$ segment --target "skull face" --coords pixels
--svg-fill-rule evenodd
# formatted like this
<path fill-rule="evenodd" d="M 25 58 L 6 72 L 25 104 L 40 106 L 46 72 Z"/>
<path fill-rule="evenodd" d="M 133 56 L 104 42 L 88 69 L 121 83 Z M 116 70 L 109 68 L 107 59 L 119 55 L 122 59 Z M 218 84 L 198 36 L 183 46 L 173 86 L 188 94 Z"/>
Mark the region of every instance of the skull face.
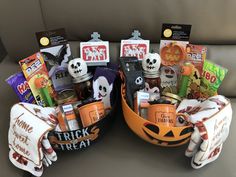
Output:
<path fill-rule="evenodd" d="M 135 80 L 135 84 L 138 85 L 142 85 L 143 81 L 143 78 L 139 76 L 139 78 L 138 76 Z"/>
<path fill-rule="evenodd" d="M 148 53 L 148 55 L 147 53 L 142 61 L 142 66 L 143 70 L 150 72 L 157 72 L 159 70 L 161 62 L 161 58 L 160 58 L 159 54 L 155 53 Z"/>
<path fill-rule="evenodd" d="M 74 58 L 76 59 L 71 60 L 68 65 L 68 71 L 73 78 L 77 78 L 82 76 L 86 74 L 88 70 L 86 62 L 82 59 L 78 58 Z"/>

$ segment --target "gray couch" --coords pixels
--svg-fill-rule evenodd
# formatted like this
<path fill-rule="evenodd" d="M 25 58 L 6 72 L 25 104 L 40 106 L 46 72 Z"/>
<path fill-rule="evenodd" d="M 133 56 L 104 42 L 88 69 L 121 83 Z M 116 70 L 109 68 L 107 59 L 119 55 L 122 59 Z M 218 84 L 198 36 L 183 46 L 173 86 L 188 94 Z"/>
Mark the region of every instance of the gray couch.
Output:
<path fill-rule="evenodd" d="M 145 39 L 150 39 L 152 43 L 151 48 L 158 52 L 158 43 L 160 39 L 161 24 L 165 22 L 192 24 L 191 43 L 208 45 L 208 58 L 229 69 L 229 73 L 225 79 L 219 93 L 231 98 L 233 109 L 236 110 L 236 73 L 235 69 L 236 63 L 236 32 L 235 11 L 236 1 L 204 0 L 180 0 L 176 1 L 166 0 L 103 0 L 95 1 L 69 0 L 65 1 L 61 0 L 24 0 L 18 1 L 0 0 L 0 35 L 9 55 L 0 64 L 1 85 L 0 94 L 1 105 L 0 110 L 1 115 L 0 124 L 0 177 L 16 177 L 29 176 L 31 175 L 15 168 L 8 159 L 7 135 L 9 123 L 9 112 L 11 107 L 17 100 L 15 94 L 4 81 L 8 76 L 20 70 L 16 61 L 38 51 L 35 35 L 36 31 L 65 27 L 68 35 L 74 56 L 79 56 L 79 41 L 88 41 L 93 30 L 101 33 L 102 39 L 111 41 L 111 59 L 116 62 L 119 55 L 119 40 L 128 38 L 133 29 L 139 29 Z M 190 166 L 190 160 L 184 156 L 185 146 L 174 148 L 161 148 L 147 143 L 140 139 L 130 131 L 124 122 L 121 109 L 114 119 L 113 126 L 100 142 L 81 152 L 58 152 L 59 160 L 49 168 L 45 169 L 43 177 L 62 177 L 69 176 L 73 177 L 108 176 L 146 177 L 157 176 L 165 177 L 180 176 L 184 177 L 195 176 L 206 177 L 210 176 L 223 177 L 236 177 L 235 165 L 236 153 L 236 141 L 234 135 L 236 135 L 235 114 L 233 117 L 230 134 L 223 148 L 222 153 L 217 161 L 198 170 L 193 170 Z"/>

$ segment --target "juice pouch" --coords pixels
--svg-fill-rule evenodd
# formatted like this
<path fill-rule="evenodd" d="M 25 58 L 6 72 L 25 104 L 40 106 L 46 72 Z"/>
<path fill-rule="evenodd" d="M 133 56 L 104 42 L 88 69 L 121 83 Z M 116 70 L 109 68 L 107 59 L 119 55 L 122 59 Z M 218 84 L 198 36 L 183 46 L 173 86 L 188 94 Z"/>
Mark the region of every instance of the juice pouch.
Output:
<path fill-rule="evenodd" d="M 187 44 L 186 49 L 187 56 L 187 60 L 193 64 L 192 72 L 190 76 L 190 79 L 187 90 L 187 98 L 190 99 L 198 99 L 200 96 L 200 86 L 201 78 L 203 67 L 204 61 L 206 57 L 207 48 L 204 46 L 199 45 Z"/>
<path fill-rule="evenodd" d="M 203 72 L 202 75 L 200 89 L 202 99 L 203 98 L 207 98 L 213 96 L 217 94 L 217 91 L 223 80 L 228 71 L 227 69 L 220 66 L 210 61 L 206 60 L 205 60 L 203 68 Z"/>
<path fill-rule="evenodd" d="M 38 105 L 45 107 L 46 106 L 50 106 L 46 104 L 45 96 L 47 92 L 49 96 L 51 97 L 46 99 L 49 99 L 53 97 L 54 93 L 54 89 L 53 88 L 50 80 L 49 79 L 48 73 L 42 54 L 39 52 L 19 61 L 20 66 L 27 81 L 34 97 Z M 39 79 L 42 81 L 43 87 L 41 88 L 37 88 L 36 85 L 36 80 L 40 80 Z"/>

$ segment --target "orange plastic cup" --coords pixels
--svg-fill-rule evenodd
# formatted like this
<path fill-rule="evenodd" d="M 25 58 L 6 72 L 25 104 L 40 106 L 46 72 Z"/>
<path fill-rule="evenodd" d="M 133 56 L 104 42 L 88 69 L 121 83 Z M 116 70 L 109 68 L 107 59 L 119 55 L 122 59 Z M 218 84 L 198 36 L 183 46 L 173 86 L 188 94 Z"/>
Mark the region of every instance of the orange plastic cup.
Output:
<path fill-rule="evenodd" d="M 159 125 L 170 126 L 174 127 L 176 123 L 176 109 L 174 105 L 168 104 L 156 104 L 152 105 L 149 105 L 148 108 L 148 115 L 147 119 L 152 122 L 159 124 Z"/>
<path fill-rule="evenodd" d="M 95 123 L 101 119 L 105 116 L 105 110 L 103 102 L 92 102 L 94 103 L 87 104 L 83 106 L 78 109 L 79 111 L 80 116 L 83 127 L 86 127 L 91 125 Z"/>

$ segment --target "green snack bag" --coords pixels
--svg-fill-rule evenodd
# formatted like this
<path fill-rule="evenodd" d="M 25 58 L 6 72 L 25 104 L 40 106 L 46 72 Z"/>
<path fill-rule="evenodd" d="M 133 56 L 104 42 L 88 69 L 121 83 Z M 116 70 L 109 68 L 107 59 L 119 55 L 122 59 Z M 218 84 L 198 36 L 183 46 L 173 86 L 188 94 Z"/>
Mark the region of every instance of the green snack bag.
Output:
<path fill-rule="evenodd" d="M 216 64 L 208 60 L 205 60 L 203 68 L 203 70 L 200 87 L 201 97 L 203 98 L 207 98 L 213 96 L 217 94 L 217 91 L 223 80 L 228 71 L 227 69 Z"/>

